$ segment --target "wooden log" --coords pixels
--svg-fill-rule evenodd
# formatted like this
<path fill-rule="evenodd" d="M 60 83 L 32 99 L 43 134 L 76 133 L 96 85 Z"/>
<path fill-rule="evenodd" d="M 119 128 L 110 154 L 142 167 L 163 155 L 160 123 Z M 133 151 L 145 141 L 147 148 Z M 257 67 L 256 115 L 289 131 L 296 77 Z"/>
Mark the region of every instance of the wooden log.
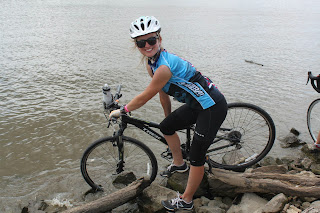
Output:
<path fill-rule="evenodd" d="M 213 175 L 209 175 L 208 178 L 218 179 L 222 182 L 231 186 L 234 193 L 260 192 L 261 193 L 283 193 L 290 196 L 311 197 L 320 198 L 320 176 L 310 177 L 305 175 L 289 174 L 284 174 L 264 173 L 260 172 L 250 173 L 239 173 L 231 171 L 221 169 L 213 168 L 212 171 Z"/>
<path fill-rule="evenodd" d="M 150 185 L 150 181 L 149 180 L 145 180 L 142 178 L 135 181 L 126 187 L 117 191 L 113 193 L 96 200 L 74 208 L 72 208 L 63 212 L 68 213 L 104 213 L 113 209 L 133 199 L 139 195 L 143 190 L 145 188 Z"/>
<path fill-rule="evenodd" d="M 255 64 L 261 66 L 263 66 L 263 64 L 258 63 L 254 62 L 251 60 L 246 60 L 245 58 L 245 62 Z"/>

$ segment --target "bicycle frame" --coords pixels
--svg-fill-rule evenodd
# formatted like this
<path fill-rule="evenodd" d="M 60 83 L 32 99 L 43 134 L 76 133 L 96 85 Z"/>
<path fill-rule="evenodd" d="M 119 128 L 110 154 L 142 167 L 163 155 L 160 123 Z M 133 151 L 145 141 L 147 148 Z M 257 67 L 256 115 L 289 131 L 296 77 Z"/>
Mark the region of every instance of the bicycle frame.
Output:
<path fill-rule="evenodd" d="M 130 124 L 138 128 L 149 135 L 161 142 L 165 145 L 169 146 L 168 145 L 164 137 L 160 134 L 152 129 L 151 128 L 161 129 L 160 128 L 160 124 L 153 122 L 147 121 L 137 118 L 132 117 L 125 114 L 121 115 L 121 120 L 120 125 L 119 123 L 120 129 L 116 132 L 114 132 L 114 136 L 115 136 L 118 143 L 121 143 L 122 140 L 121 137 L 128 124 Z M 187 157 L 190 150 L 191 138 L 191 130 L 192 126 L 188 126 L 188 127 L 182 129 L 187 131 L 186 132 L 182 131 L 179 132 L 184 132 L 186 135 L 185 150 L 183 150 L 187 153 L 182 153 L 187 155 L 183 157 Z M 121 156 L 120 159 L 124 159 Z"/>
<path fill-rule="evenodd" d="M 123 131 L 127 128 L 127 124 L 131 124 L 140 129 L 154 138 L 160 141 L 166 145 L 167 145 L 167 143 L 164 137 L 152 129 L 150 128 L 153 128 L 160 129 L 160 125 L 157 123 L 151 122 L 136 118 L 128 116 L 129 115 L 123 115 L 121 116 L 122 122 L 122 131 Z"/>
<path fill-rule="evenodd" d="M 161 129 L 160 128 L 160 124 L 153 122 L 147 121 L 137 118 L 132 117 L 125 114 L 124 114 L 122 115 L 121 116 L 121 123 L 119 124 L 120 128 L 119 131 L 114 133 L 115 134 L 113 135 L 118 137 L 123 135 L 124 130 L 127 128 L 127 124 L 130 124 L 138 128 L 149 135 L 158 140 L 162 142 L 163 144 L 168 145 L 164 137 L 152 129 L 151 128 Z M 215 140 L 213 140 L 212 144 L 219 142 L 220 140 L 227 139 L 230 141 L 230 144 L 211 149 L 210 149 L 206 152 L 208 153 L 229 147 L 235 145 L 233 144 L 240 141 L 234 141 L 228 137 L 218 136 L 217 135 Z M 190 150 L 191 138 L 191 126 L 184 128 L 186 131 L 186 145 L 185 150 L 188 154 Z M 231 131 L 231 129 L 224 128 L 220 128 L 219 131 Z"/>

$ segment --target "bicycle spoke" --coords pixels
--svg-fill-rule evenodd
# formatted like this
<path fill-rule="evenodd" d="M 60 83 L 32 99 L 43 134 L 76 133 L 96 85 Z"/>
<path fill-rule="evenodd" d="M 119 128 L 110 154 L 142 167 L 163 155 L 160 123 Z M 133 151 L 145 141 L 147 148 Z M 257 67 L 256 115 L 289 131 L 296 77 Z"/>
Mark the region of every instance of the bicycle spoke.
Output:
<path fill-rule="evenodd" d="M 113 137 L 104 138 L 92 144 L 85 152 L 81 161 L 81 171 L 84 178 L 91 187 L 95 189 L 98 187 L 104 189 L 105 193 L 110 193 L 120 187 L 121 188 L 135 180 L 142 177 L 147 178 L 153 181 L 157 172 L 157 162 L 151 150 L 147 146 L 140 142 L 131 138 L 123 137 L 123 159 L 119 159 L 119 149 L 115 142 Z"/>
<path fill-rule="evenodd" d="M 207 153 L 212 161 L 213 165 L 224 168 L 235 169 L 242 167 L 244 168 L 249 166 L 260 159 L 267 154 L 273 144 L 275 135 L 274 125 L 272 119 L 261 109 L 253 105 L 242 103 L 235 103 L 229 107 L 227 116 L 221 127 L 221 129 L 230 131 L 224 131 L 220 130 L 218 136 L 218 142 L 212 144 L 209 148 L 209 153 Z"/>

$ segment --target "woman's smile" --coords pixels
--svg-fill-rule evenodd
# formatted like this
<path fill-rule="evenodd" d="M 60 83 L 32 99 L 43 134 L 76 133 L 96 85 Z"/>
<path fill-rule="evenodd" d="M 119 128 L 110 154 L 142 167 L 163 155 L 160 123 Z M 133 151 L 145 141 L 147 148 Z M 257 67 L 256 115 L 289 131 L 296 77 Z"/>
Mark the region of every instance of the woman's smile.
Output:
<path fill-rule="evenodd" d="M 142 54 L 148 57 L 151 57 L 155 55 L 158 51 L 160 47 L 160 41 L 157 37 L 157 40 L 155 44 L 153 45 L 151 45 L 147 42 L 146 42 L 144 47 L 140 48 L 138 46 L 138 48 L 141 53 Z M 155 37 L 158 35 L 155 33 L 149 33 L 151 34 L 144 35 L 137 38 L 137 41 L 146 40 L 153 37 Z"/>

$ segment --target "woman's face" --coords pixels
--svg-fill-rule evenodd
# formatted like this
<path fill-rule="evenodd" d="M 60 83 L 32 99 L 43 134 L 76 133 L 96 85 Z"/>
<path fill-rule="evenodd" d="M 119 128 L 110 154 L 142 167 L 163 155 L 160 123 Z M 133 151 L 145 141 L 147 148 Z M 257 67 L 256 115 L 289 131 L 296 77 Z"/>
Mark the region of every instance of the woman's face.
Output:
<path fill-rule="evenodd" d="M 145 46 L 140 48 L 138 46 L 139 51 L 145 56 L 149 57 L 153 57 L 158 51 L 160 47 L 161 44 L 160 37 L 155 33 L 151 33 L 149 34 L 137 37 L 136 41 L 140 41 L 144 40 L 145 41 L 147 40 L 147 42 L 143 42 L 141 43 L 145 43 Z M 156 43 L 154 45 L 150 45 L 148 42 L 148 38 L 149 39 L 153 37 L 159 37 L 156 39 Z"/>

